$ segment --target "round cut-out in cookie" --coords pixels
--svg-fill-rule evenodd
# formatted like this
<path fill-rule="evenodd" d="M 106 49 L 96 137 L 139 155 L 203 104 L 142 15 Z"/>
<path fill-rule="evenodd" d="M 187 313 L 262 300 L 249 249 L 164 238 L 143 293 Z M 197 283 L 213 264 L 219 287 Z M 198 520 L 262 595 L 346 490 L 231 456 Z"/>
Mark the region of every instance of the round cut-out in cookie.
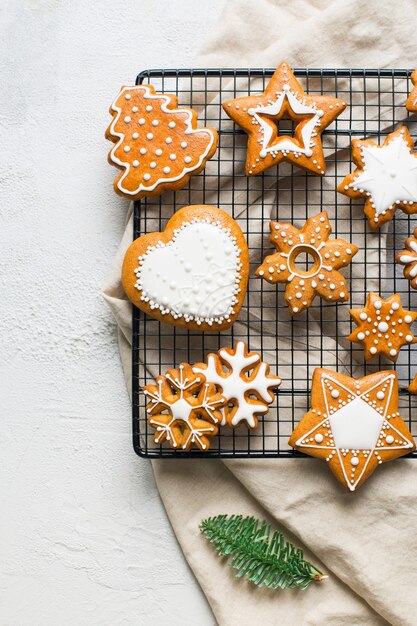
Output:
<path fill-rule="evenodd" d="M 321 136 L 324 129 L 328 126 L 339 116 L 348 104 L 343 100 L 328 96 L 308 94 L 304 91 L 286 62 L 282 62 L 275 72 L 263 93 L 235 99 L 225 102 L 223 108 L 229 117 L 235 121 L 248 135 L 248 143 L 246 163 L 246 174 L 250 176 L 259 174 L 268 168 L 285 160 L 305 169 L 313 174 L 325 175 L 325 164 Z M 284 117 L 288 117 L 296 124 L 293 136 L 279 133 L 279 123 Z"/>
<path fill-rule="evenodd" d="M 271 283 L 286 283 L 285 298 L 292 315 L 296 315 L 306 308 L 310 307 L 317 294 L 328 302 L 345 302 L 349 297 L 346 280 L 338 270 L 349 265 L 353 256 L 359 251 L 357 246 L 342 239 L 329 239 L 331 232 L 331 228 L 327 213 L 323 212 L 308 219 L 302 229 L 298 229 L 291 224 L 276 222 L 270 222 L 271 241 L 278 252 L 266 257 L 262 265 L 257 268 L 256 275 Z M 303 254 L 309 256 L 312 261 L 310 269 L 306 270 L 299 261 L 299 257 Z"/>
<path fill-rule="evenodd" d="M 393 362 L 397 361 L 401 347 L 417 342 L 416 338 L 411 330 L 411 326 L 417 317 L 417 313 L 403 309 L 400 294 L 395 294 L 384 300 L 377 293 L 369 292 L 364 309 L 351 309 L 350 314 L 358 327 L 349 335 L 348 340 L 362 344 L 364 348 L 366 361 L 377 355 L 384 355 Z"/>
<path fill-rule="evenodd" d="M 417 212 L 417 153 L 413 152 L 414 143 L 406 127 L 402 127 L 394 132 L 389 134 L 381 146 L 370 140 L 352 140 L 352 158 L 357 168 L 353 173 L 347 175 L 338 188 L 339 192 L 353 198 L 362 197 L 366 198 L 364 210 L 368 218 L 370 226 L 374 229 L 378 228 L 384 223 L 391 220 L 397 208 L 401 208 L 406 214 L 413 214 Z"/>
<path fill-rule="evenodd" d="M 311 395 L 311 409 L 302 419 L 290 437 L 289 444 L 296 449 L 314 457 L 325 460 L 336 477 L 348 491 L 354 491 L 369 477 L 379 464 L 404 455 L 415 449 L 415 443 L 404 421 L 398 413 L 398 383 L 397 374 L 393 371 L 381 371 L 357 380 L 331 370 L 319 369 L 314 370 Z"/>
<path fill-rule="evenodd" d="M 221 420 L 220 408 L 225 404 L 225 398 L 217 392 L 216 387 L 206 381 L 204 375 L 193 373 L 191 365 L 182 363 L 178 369 L 169 370 L 163 375 L 158 376 L 155 385 L 151 384 L 144 387 L 143 392 L 147 397 L 149 401 L 146 407 L 149 426 L 155 429 L 154 439 L 155 443 L 160 444 L 166 441 L 171 447 L 185 452 L 194 446 L 207 451 L 210 446 L 210 438 L 216 435 L 218 431 L 217 425 Z"/>
<path fill-rule="evenodd" d="M 238 341 L 233 349 L 224 348 L 215 354 L 209 354 L 205 363 L 199 363 L 193 366 L 194 373 L 203 373 L 207 381 L 216 385 L 227 400 L 225 406 L 221 409 L 222 417 L 222 425 L 227 424 L 235 429 L 242 422 L 250 429 L 255 429 L 258 425 L 258 417 L 266 413 L 274 399 L 273 389 L 279 387 L 281 383 L 280 377 L 269 375 L 269 365 L 261 359 L 260 353 L 254 352 L 249 352 L 246 344 L 242 341 Z"/>
<path fill-rule="evenodd" d="M 417 227 L 412 234 L 414 235 L 406 239 L 405 244 L 405 248 L 397 253 L 396 257 L 396 261 L 404 266 L 404 275 L 408 280 L 413 289 L 417 289 Z"/>
<path fill-rule="evenodd" d="M 197 330 L 222 330 L 230 327 L 237 318 L 245 296 L 249 269 L 249 261 L 247 243 L 240 228 L 233 218 L 218 208 L 205 205 L 195 205 L 182 208 L 174 214 L 167 224 L 164 232 L 146 234 L 135 240 L 126 252 L 122 272 L 122 280 L 125 291 L 132 303 L 149 315 L 159 320 Z"/>
<path fill-rule="evenodd" d="M 106 132 L 106 137 L 115 144 L 108 156 L 109 163 L 122 170 L 114 183 L 115 190 L 119 195 L 138 200 L 146 196 L 157 196 L 165 190 L 177 190 L 186 185 L 191 175 L 199 174 L 216 151 L 218 140 L 217 131 L 209 127 L 197 128 L 197 113 L 191 108 L 179 107 L 176 95 L 156 93 L 152 85 L 139 85 L 130 87 L 123 87 L 110 109 L 113 119 Z"/>

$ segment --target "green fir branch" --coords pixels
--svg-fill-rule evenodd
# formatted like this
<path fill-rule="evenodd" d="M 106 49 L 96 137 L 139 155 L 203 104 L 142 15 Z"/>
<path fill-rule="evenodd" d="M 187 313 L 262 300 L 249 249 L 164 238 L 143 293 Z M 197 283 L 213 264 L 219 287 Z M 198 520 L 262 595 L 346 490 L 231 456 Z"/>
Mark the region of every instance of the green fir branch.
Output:
<path fill-rule="evenodd" d="M 227 557 L 229 565 L 237 570 L 236 577 L 244 576 L 257 586 L 275 589 L 297 588 L 306 589 L 312 581 L 320 581 L 326 577 L 316 567 L 304 559 L 303 551 L 287 541 L 282 533 L 276 530 L 271 533 L 271 525 L 249 516 L 245 518 L 241 515 L 220 515 L 203 520 L 200 525 L 200 531 L 214 546 L 220 557 Z"/>

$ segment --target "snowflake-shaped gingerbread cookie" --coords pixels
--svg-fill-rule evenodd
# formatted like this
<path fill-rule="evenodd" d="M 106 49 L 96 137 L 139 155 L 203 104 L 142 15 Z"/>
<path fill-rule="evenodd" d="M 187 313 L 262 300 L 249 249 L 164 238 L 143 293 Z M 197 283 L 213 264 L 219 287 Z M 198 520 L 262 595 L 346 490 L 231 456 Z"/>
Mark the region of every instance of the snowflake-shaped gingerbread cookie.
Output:
<path fill-rule="evenodd" d="M 338 187 L 338 191 L 353 198 L 366 197 L 364 211 L 368 218 L 371 228 L 375 229 L 391 219 L 398 207 L 408 214 L 413 214 L 417 212 L 417 153 L 413 152 L 414 143 L 406 127 L 402 127 L 394 132 L 389 134 L 381 146 L 370 140 L 352 140 L 352 157 L 357 169 L 352 173 L 347 175 Z"/>
<path fill-rule="evenodd" d="M 379 464 L 407 454 L 415 448 L 415 443 L 404 421 L 398 413 L 398 381 L 396 371 L 381 371 L 359 379 L 354 379 L 339 373 L 324 369 L 316 369 L 313 375 L 311 398 L 311 409 L 303 418 L 293 432 L 289 441 L 291 446 L 311 456 L 325 460 L 336 477 L 347 490 L 354 491 L 369 477 Z"/>
<path fill-rule="evenodd" d="M 396 257 L 396 261 L 404 266 L 404 275 L 409 281 L 412 288 L 417 290 L 417 227 L 412 234 L 414 235 L 406 239 L 405 244 L 405 248 L 397 253 Z"/>
<path fill-rule="evenodd" d="M 255 429 L 258 425 L 258 416 L 265 415 L 274 399 L 273 388 L 277 388 L 281 383 L 280 377 L 269 375 L 269 365 L 261 359 L 260 353 L 254 352 L 249 352 L 246 345 L 243 341 L 238 341 L 233 349 L 223 348 L 218 353 L 208 355 L 206 363 L 199 363 L 193 366 L 193 372 L 204 375 L 207 381 L 216 385 L 227 400 L 226 405 L 221 409 L 222 415 L 222 425 L 227 424 L 232 427 L 236 427 L 243 422 L 250 429 Z"/>
<path fill-rule="evenodd" d="M 395 294 L 384 300 L 377 293 L 369 292 L 365 307 L 361 309 L 351 309 L 350 314 L 358 327 L 347 337 L 350 341 L 363 344 L 366 361 L 379 354 L 383 354 L 393 362 L 397 361 L 401 347 L 408 344 L 416 343 L 417 339 L 413 334 L 410 327 L 417 317 L 417 313 L 403 309 L 400 294 Z"/>
<path fill-rule="evenodd" d="M 327 213 L 323 212 L 308 219 L 302 229 L 298 229 L 291 224 L 276 222 L 270 222 L 271 240 L 278 253 L 267 256 L 261 266 L 257 268 L 256 275 L 271 283 L 287 283 L 285 294 L 285 299 L 293 316 L 310 307 L 317 294 L 328 302 L 345 302 L 349 297 L 346 281 L 338 269 L 349 265 L 353 256 L 359 251 L 357 246 L 342 239 L 329 239 L 331 232 L 331 228 Z M 305 254 L 313 261 L 310 269 L 304 270 L 298 260 L 299 256 Z"/>
<path fill-rule="evenodd" d="M 156 93 L 152 85 L 142 85 L 123 87 L 110 109 L 113 119 L 106 132 L 106 137 L 115 144 L 109 154 L 108 161 L 122 171 L 113 183 L 116 193 L 125 197 L 138 200 L 146 196 L 157 196 L 165 190 L 177 190 L 186 185 L 191 175 L 200 173 L 217 148 L 218 136 L 217 131 L 209 127 L 197 128 L 197 114 L 193 109 L 177 106 L 178 102 L 176 95 Z"/>
<path fill-rule="evenodd" d="M 157 376 L 156 385 L 151 384 L 144 387 L 143 391 L 149 400 L 146 409 L 149 417 L 147 423 L 156 430 L 154 437 L 155 442 L 159 444 L 166 440 L 172 448 L 179 449 L 187 451 L 194 445 L 203 450 L 209 449 L 210 445 L 209 437 L 215 436 L 219 430 L 215 424 L 220 424 L 222 417 L 221 410 L 226 400 L 216 389 L 215 385 L 207 382 L 203 374 L 195 374 L 189 364 L 181 364 L 178 369 L 168 370 L 165 375 Z"/>

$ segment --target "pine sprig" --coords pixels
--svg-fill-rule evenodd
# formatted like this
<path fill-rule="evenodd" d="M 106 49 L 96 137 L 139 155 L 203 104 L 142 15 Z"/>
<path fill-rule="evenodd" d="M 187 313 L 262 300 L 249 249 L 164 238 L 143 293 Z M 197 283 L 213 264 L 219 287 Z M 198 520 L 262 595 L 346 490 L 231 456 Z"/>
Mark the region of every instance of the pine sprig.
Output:
<path fill-rule="evenodd" d="M 326 577 L 313 565 L 304 559 L 303 551 L 287 541 L 282 533 L 276 530 L 271 533 L 271 525 L 249 516 L 245 518 L 241 515 L 220 515 L 203 520 L 200 525 L 200 529 L 203 534 L 214 546 L 221 557 L 227 557 L 229 565 L 237 570 L 236 577 L 244 576 L 257 586 L 275 589 L 295 588 L 306 589 L 312 581 L 319 581 Z"/>

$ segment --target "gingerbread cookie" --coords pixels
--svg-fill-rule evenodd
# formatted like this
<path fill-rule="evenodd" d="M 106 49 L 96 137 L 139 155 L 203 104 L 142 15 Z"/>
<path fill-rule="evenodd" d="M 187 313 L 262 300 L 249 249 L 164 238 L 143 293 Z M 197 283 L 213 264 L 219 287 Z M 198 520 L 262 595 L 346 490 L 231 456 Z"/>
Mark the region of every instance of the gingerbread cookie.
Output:
<path fill-rule="evenodd" d="M 106 137 L 115 144 L 109 154 L 108 161 L 122 171 L 114 182 L 114 189 L 119 195 L 138 200 L 146 196 L 158 196 L 165 190 L 177 190 L 186 185 L 191 175 L 200 173 L 216 150 L 218 141 L 217 131 L 211 128 L 197 128 L 197 114 L 192 108 L 177 108 L 178 101 L 176 95 L 156 93 L 152 85 L 139 85 L 128 87 L 123 87 L 110 109 L 113 119 L 106 132 Z"/>
<path fill-rule="evenodd" d="M 366 197 L 364 211 L 368 218 L 371 228 L 376 229 L 386 222 L 391 220 L 398 207 L 408 214 L 413 214 L 417 212 L 417 153 L 413 152 L 414 143 L 406 127 L 402 127 L 394 132 L 389 134 L 381 146 L 370 140 L 352 140 L 352 158 L 357 168 L 353 173 L 347 175 L 343 181 L 338 187 L 338 191 L 352 198 Z"/>
<path fill-rule="evenodd" d="M 315 369 L 313 376 L 311 398 L 311 408 L 294 430 L 289 441 L 292 447 L 307 454 L 327 461 L 331 470 L 344 487 L 354 492 L 372 473 L 378 465 L 406 454 L 415 449 L 415 443 L 405 423 L 398 413 L 398 381 L 396 371 L 381 371 L 359 379 L 355 379 L 327 369 Z"/>
<path fill-rule="evenodd" d="M 413 379 L 408 388 L 409 393 L 416 395 L 417 395 L 417 374 L 416 374 Z"/>
<path fill-rule="evenodd" d="M 249 352 L 244 341 L 238 341 L 233 349 L 225 348 L 214 354 L 209 354 L 205 363 L 199 363 L 193 366 L 193 372 L 204 374 L 208 382 L 216 385 L 227 401 L 225 405 L 221 410 L 222 414 L 222 425 L 228 424 L 231 428 L 243 423 L 250 429 L 255 429 L 258 425 L 258 416 L 266 414 L 275 396 L 271 389 L 279 387 L 281 380 L 278 376 L 269 376 L 269 365 L 262 360 L 260 354 L 256 352 Z"/>
<path fill-rule="evenodd" d="M 358 327 L 347 337 L 350 341 L 363 344 L 365 353 L 365 359 L 368 360 L 374 356 L 382 354 L 395 363 L 398 359 L 400 348 L 405 345 L 417 342 L 410 328 L 417 317 L 417 314 L 403 309 L 400 295 L 397 293 L 385 300 L 375 293 L 369 292 L 365 307 L 361 309 L 351 309 L 350 314 Z"/>
<path fill-rule="evenodd" d="M 156 385 L 151 384 L 144 387 L 143 392 L 149 399 L 146 410 L 149 416 L 148 421 L 149 425 L 156 429 L 154 437 L 155 443 L 159 444 L 166 440 L 171 447 L 187 451 L 194 445 L 203 450 L 208 450 L 210 446 L 209 437 L 215 436 L 219 429 L 214 425 L 220 423 L 222 417 L 220 409 L 225 404 L 225 398 L 217 392 L 215 385 L 208 383 L 202 374 L 194 374 L 189 364 L 181 364 L 179 368 L 167 371 L 165 375 L 157 376 Z"/>
<path fill-rule="evenodd" d="M 413 112 L 417 112 L 417 70 L 414 70 L 411 75 L 411 80 L 413 84 L 413 87 L 407 99 L 406 103 L 406 107 L 408 111 Z"/>
<path fill-rule="evenodd" d="M 276 71 L 262 94 L 238 98 L 225 102 L 223 107 L 228 116 L 236 122 L 248 135 L 248 144 L 246 164 L 246 175 L 258 175 L 268 168 L 285 160 L 316 174 L 325 175 L 325 164 L 321 136 L 324 129 L 328 126 L 340 115 L 347 105 L 345 101 L 332 97 L 305 93 L 287 63 L 282 62 Z M 287 116 L 296 124 L 293 136 L 279 133 L 279 121 Z"/>
<path fill-rule="evenodd" d="M 342 239 L 329 239 L 331 232 L 331 228 L 327 212 L 322 212 L 308 219 L 301 230 L 288 223 L 270 222 L 271 241 L 278 252 L 266 257 L 262 265 L 257 268 L 256 275 L 271 283 L 286 283 L 285 298 L 292 315 L 296 315 L 312 304 L 314 298 L 318 295 L 328 302 L 345 302 L 350 298 L 345 278 L 337 270 L 350 264 L 352 258 L 358 251 L 358 247 Z M 301 269 L 297 263 L 300 254 L 306 254 L 314 261 L 310 270 Z"/>
<path fill-rule="evenodd" d="M 397 262 L 405 266 L 403 271 L 404 275 L 409 281 L 412 288 L 417 290 L 417 227 L 412 234 L 414 235 L 406 239 L 405 244 L 405 249 L 397 253 L 396 258 Z"/>
<path fill-rule="evenodd" d="M 244 300 L 249 272 L 249 260 L 247 243 L 240 228 L 233 218 L 218 208 L 205 205 L 193 205 L 178 210 L 167 223 L 165 231 L 146 234 L 135 240 L 126 252 L 122 272 L 122 283 L 127 295 L 134 305 L 158 320 L 196 330 L 222 330 L 230 327 L 236 319 Z"/>

